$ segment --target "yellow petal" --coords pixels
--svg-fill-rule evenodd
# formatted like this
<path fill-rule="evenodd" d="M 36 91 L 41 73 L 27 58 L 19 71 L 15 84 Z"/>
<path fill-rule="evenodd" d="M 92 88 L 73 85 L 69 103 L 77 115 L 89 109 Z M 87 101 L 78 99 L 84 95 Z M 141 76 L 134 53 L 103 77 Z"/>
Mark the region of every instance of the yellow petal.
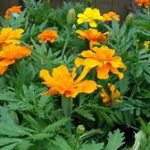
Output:
<path fill-rule="evenodd" d="M 87 58 L 84 60 L 84 64 L 83 65 L 90 68 L 93 68 L 100 65 L 102 63 L 100 62 L 99 61 L 99 60 L 91 58 Z"/>
<path fill-rule="evenodd" d="M 89 22 L 90 27 L 94 27 L 92 28 L 97 27 L 97 23 L 94 21 L 90 21 L 92 22 Z"/>
<path fill-rule="evenodd" d="M 119 70 L 111 66 L 110 67 L 110 71 L 118 76 L 119 79 L 122 79 L 124 76 L 124 74 L 118 71 Z"/>
<path fill-rule="evenodd" d="M 48 87 L 51 86 L 52 78 L 50 75 L 48 70 L 44 69 L 43 68 L 40 72 L 39 77 L 43 79 L 45 81 L 44 84 L 46 84 Z"/>
<path fill-rule="evenodd" d="M 97 77 L 100 79 L 108 79 L 109 77 L 109 66 L 107 65 L 102 66 L 104 67 L 98 67 L 97 72 Z"/>
<path fill-rule="evenodd" d="M 85 81 L 80 81 L 82 82 L 78 83 L 76 90 L 80 93 L 88 93 L 89 94 L 93 92 L 97 89 L 97 83 L 96 85 L 95 81 L 89 80 L 83 80 Z"/>
<path fill-rule="evenodd" d="M 79 77 L 74 81 L 79 82 L 84 79 L 87 74 L 90 70 L 90 68 L 86 67 L 84 67 L 84 68 L 79 76 Z"/>
<path fill-rule="evenodd" d="M 108 104 L 111 100 L 110 96 L 108 95 L 104 89 L 102 89 L 100 93 L 101 99 L 102 97 L 102 101 L 104 104 Z"/>
<path fill-rule="evenodd" d="M 87 51 L 83 51 L 81 54 L 81 56 L 91 58 L 97 58 L 95 53 L 90 50 L 85 50 Z"/>
<path fill-rule="evenodd" d="M 76 58 L 75 61 L 76 68 L 77 67 L 82 66 L 84 63 L 84 59 L 80 58 Z"/>

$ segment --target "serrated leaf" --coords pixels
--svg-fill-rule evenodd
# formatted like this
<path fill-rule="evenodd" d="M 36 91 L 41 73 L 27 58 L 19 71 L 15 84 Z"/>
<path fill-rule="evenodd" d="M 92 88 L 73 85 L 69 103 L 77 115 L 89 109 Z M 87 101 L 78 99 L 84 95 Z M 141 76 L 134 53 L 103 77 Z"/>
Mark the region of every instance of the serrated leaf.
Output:
<path fill-rule="evenodd" d="M 104 150 L 118 150 L 118 148 L 119 148 L 124 144 L 123 139 L 124 141 L 124 134 L 119 131 L 120 130 L 116 130 L 112 133 L 110 132 L 108 136 L 108 142 Z"/>

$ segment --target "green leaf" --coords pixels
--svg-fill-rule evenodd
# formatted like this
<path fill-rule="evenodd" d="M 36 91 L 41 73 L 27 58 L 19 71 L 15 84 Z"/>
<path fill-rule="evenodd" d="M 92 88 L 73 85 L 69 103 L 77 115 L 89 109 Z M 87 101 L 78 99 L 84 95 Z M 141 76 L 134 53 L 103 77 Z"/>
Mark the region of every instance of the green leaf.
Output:
<path fill-rule="evenodd" d="M 14 149 L 18 144 L 19 143 L 14 143 L 9 145 L 8 145 L 1 148 L 0 149 L 3 150 L 14 150 Z"/>
<path fill-rule="evenodd" d="M 102 150 L 104 145 L 104 143 L 97 143 L 93 142 L 91 143 L 86 144 L 88 143 L 86 143 L 82 144 L 80 149 L 78 150 Z"/>
<path fill-rule="evenodd" d="M 1 114 L 0 121 L 1 119 L 0 124 L 0 135 L 5 135 L 9 137 L 16 137 L 28 135 L 29 133 L 27 132 L 21 127 L 15 124 L 15 123 L 11 116 L 5 108 L 2 108 L 1 110 Z"/>
<path fill-rule="evenodd" d="M 124 144 L 123 139 L 124 141 L 124 134 L 119 131 L 120 130 L 115 130 L 114 133 L 112 133 L 110 132 L 108 136 L 108 142 L 104 150 L 118 150 L 118 148 L 119 148 Z"/>
<path fill-rule="evenodd" d="M 103 134 L 103 131 L 99 129 L 93 129 L 91 130 L 86 132 L 78 138 L 82 141 L 95 135 L 99 134 Z"/>
<path fill-rule="evenodd" d="M 74 111 L 77 113 L 81 116 L 89 120 L 94 121 L 95 121 L 95 119 L 93 115 L 94 114 L 91 114 L 90 110 L 82 109 L 83 108 L 78 108 Z"/>
<path fill-rule="evenodd" d="M 52 140 L 52 144 L 49 148 L 49 150 L 73 150 L 66 140 L 62 137 L 61 136 L 57 136 L 53 142 Z"/>

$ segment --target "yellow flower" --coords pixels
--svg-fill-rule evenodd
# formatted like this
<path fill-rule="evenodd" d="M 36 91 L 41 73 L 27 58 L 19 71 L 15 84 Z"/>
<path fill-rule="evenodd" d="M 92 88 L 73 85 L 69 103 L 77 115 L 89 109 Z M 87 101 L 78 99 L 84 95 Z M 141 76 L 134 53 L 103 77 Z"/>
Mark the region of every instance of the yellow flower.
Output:
<path fill-rule="evenodd" d="M 45 42 L 49 42 L 53 43 L 56 39 L 58 36 L 57 31 L 53 30 L 44 30 L 43 32 L 38 35 L 38 38 L 40 42 L 44 41 Z"/>
<path fill-rule="evenodd" d="M 150 1 L 148 0 L 136 0 L 136 3 L 140 6 L 146 8 L 150 7 Z"/>
<path fill-rule="evenodd" d="M 76 33 L 79 34 L 79 38 L 83 39 L 84 41 L 84 39 L 89 41 L 90 43 L 90 47 L 93 47 L 93 45 L 99 45 L 99 42 L 106 43 L 106 34 L 104 33 L 98 32 L 98 30 L 97 29 L 93 29 L 91 28 L 87 30 L 82 31 L 84 30 L 77 30 Z"/>
<path fill-rule="evenodd" d="M 92 50 L 88 50 L 84 51 L 80 54 L 83 58 L 76 58 L 75 63 L 77 67 L 81 66 L 87 67 L 93 69 L 91 68 L 97 67 L 97 77 L 100 79 L 108 79 L 109 77 L 109 72 L 116 74 L 121 80 L 124 76 L 125 75 L 118 70 L 120 68 L 124 68 L 125 70 L 125 66 L 123 62 L 122 61 L 121 57 L 117 56 L 114 56 L 116 50 L 110 49 L 106 46 L 101 46 L 103 47 L 93 47 Z"/>
<path fill-rule="evenodd" d="M 88 23 L 89 23 L 89 26 L 92 27 L 97 27 L 97 21 L 103 21 L 104 19 L 101 15 L 99 9 L 95 8 L 94 9 L 90 8 L 86 8 L 84 12 L 80 14 L 79 13 L 77 17 L 78 17 L 77 23 L 79 24 Z"/>
<path fill-rule="evenodd" d="M 64 96 L 73 98 L 77 96 L 80 93 L 89 93 L 89 94 L 93 92 L 93 91 L 97 89 L 97 86 L 95 82 L 91 80 L 83 80 L 87 73 L 88 73 L 89 69 L 85 68 L 79 76 L 79 77 L 76 78 L 76 68 L 70 73 L 67 68 L 66 66 L 62 65 L 58 67 L 53 69 L 52 74 L 50 75 L 48 70 L 42 69 L 40 72 L 40 77 L 45 81 L 43 82 L 47 87 L 51 88 L 46 92 L 43 94 L 51 94 L 49 95 L 57 94 L 64 95 Z"/>
<path fill-rule="evenodd" d="M 1 32 L 0 33 L 0 47 L 9 45 L 10 44 L 19 45 L 20 44 L 20 40 L 23 32 L 24 32 L 24 30 L 20 28 L 20 29 L 5 28 L 2 28 Z"/>
<path fill-rule="evenodd" d="M 14 13 L 21 13 L 21 7 L 23 6 L 12 6 L 11 8 L 7 9 L 6 13 L 5 11 L 5 17 L 4 15 L 5 19 L 9 19 L 11 14 Z"/>
<path fill-rule="evenodd" d="M 149 49 L 150 47 L 150 41 L 144 41 L 144 48 Z"/>
<path fill-rule="evenodd" d="M 120 21 L 120 16 L 114 12 L 112 11 L 109 12 L 102 15 L 104 17 L 104 21 L 107 21 L 105 22 L 109 21 L 113 20 L 113 19 L 117 21 Z"/>
<path fill-rule="evenodd" d="M 112 84 L 108 84 L 108 86 L 110 90 L 110 94 L 106 94 L 108 93 L 103 89 L 101 90 L 100 95 L 102 99 L 102 102 L 105 104 L 111 104 L 113 102 L 121 102 L 119 99 L 119 98 L 121 95 L 121 93 L 114 87 L 116 86 Z"/>
<path fill-rule="evenodd" d="M 31 51 L 28 47 L 24 46 L 12 45 L 13 44 L 6 46 L 5 46 L 1 49 L 0 54 L 0 74 L 2 74 L 7 70 L 8 66 L 14 63 L 15 63 L 16 60 L 26 57 L 30 55 L 31 55 Z"/>

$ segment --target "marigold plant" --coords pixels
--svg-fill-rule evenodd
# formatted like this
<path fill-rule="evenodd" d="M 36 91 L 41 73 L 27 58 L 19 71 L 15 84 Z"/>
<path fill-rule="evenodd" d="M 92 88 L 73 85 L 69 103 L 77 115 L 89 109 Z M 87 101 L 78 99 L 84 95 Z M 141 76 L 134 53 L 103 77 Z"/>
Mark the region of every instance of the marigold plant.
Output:
<path fill-rule="evenodd" d="M 97 86 L 95 82 L 96 81 L 88 80 L 83 80 L 87 73 L 88 73 L 89 69 L 85 68 L 79 76 L 77 78 L 76 72 L 76 68 L 70 73 L 67 68 L 66 66 L 62 65 L 58 67 L 53 69 L 52 74 L 50 75 L 48 70 L 42 69 L 40 72 L 40 76 L 44 81 L 43 83 L 50 89 L 46 92 L 43 94 L 51 94 L 49 95 L 57 94 L 64 95 L 64 96 L 73 98 L 77 96 L 80 93 L 89 93 L 89 94 L 96 90 Z"/>
<path fill-rule="evenodd" d="M 117 56 L 113 56 L 115 55 L 115 50 L 113 49 L 111 49 L 106 46 L 101 46 L 103 47 L 94 47 L 90 50 L 83 51 L 80 55 L 84 58 L 76 58 L 75 62 L 77 67 L 82 65 L 82 66 L 86 67 L 91 68 L 97 67 L 97 77 L 100 79 L 108 79 L 109 77 L 109 72 L 111 72 L 115 74 L 121 79 L 124 77 L 124 74 L 119 71 L 118 69 L 123 68 L 125 68 L 125 66 L 123 62 L 122 61 L 121 57 Z"/>
<path fill-rule="evenodd" d="M 105 19 L 101 16 L 100 11 L 100 10 L 96 8 L 92 9 L 93 8 L 86 8 L 84 12 L 80 14 L 78 14 L 77 18 L 78 16 L 77 23 L 79 24 L 88 23 L 90 27 L 97 27 L 97 21 L 102 21 Z"/>
<path fill-rule="evenodd" d="M 49 29 L 45 30 L 41 33 L 38 35 L 38 38 L 40 42 L 44 41 L 45 42 L 49 42 L 53 43 L 56 39 L 58 36 L 57 31 L 53 30 L 47 30 Z"/>
<path fill-rule="evenodd" d="M 5 19 L 9 19 L 11 14 L 14 13 L 21 13 L 21 10 L 22 6 L 13 6 L 8 9 L 7 10 L 5 13 Z"/>
<path fill-rule="evenodd" d="M 102 99 L 102 102 L 105 104 L 111 104 L 113 102 L 120 102 L 119 97 L 120 99 L 121 94 L 119 90 L 117 89 L 116 88 L 114 84 L 110 84 L 109 82 L 108 86 L 110 91 L 110 93 L 108 94 L 105 89 L 103 89 L 100 91 L 100 95 Z"/>
<path fill-rule="evenodd" d="M 100 42 L 105 43 L 106 43 L 107 39 L 106 40 L 106 35 L 107 34 L 103 33 L 100 32 L 96 29 L 89 28 L 88 30 L 77 30 L 76 32 L 79 36 L 79 38 L 84 40 L 88 40 L 90 44 L 90 48 L 91 47 L 95 45 L 99 45 Z"/>

